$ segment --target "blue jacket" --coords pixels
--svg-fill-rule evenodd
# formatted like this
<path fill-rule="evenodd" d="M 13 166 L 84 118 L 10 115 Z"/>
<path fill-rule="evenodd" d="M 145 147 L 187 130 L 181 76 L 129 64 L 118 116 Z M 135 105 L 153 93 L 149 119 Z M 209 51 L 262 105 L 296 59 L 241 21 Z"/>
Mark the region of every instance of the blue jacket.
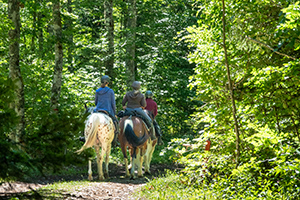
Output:
<path fill-rule="evenodd" d="M 112 115 L 115 116 L 116 112 L 116 108 L 115 95 L 113 90 L 108 87 L 104 87 L 103 89 L 102 87 L 96 90 L 95 99 L 95 103 L 96 107 L 93 112 L 97 112 L 99 110 L 104 110 L 108 112 Z"/>

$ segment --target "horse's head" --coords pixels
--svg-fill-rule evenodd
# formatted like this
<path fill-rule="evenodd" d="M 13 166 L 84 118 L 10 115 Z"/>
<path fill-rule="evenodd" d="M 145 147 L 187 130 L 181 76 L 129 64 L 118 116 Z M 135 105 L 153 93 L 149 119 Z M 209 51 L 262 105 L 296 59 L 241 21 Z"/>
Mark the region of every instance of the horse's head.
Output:
<path fill-rule="evenodd" d="M 85 111 L 84 114 L 91 114 L 95 108 L 96 107 L 89 107 L 85 104 L 84 103 L 85 107 Z"/>

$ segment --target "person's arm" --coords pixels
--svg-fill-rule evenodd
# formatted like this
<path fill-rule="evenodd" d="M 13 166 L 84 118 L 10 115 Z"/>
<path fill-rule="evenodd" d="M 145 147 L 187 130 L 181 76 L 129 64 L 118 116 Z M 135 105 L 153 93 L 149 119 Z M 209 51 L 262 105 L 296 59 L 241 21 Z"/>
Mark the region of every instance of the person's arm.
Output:
<path fill-rule="evenodd" d="M 124 110 L 126 108 L 126 104 L 128 100 L 127 95 L 127 94 L 123 97 L 122 104 Z"/>
<path fill-rule="evenodd" d="M 95 92 L 95 106 L 97 106 L 98 98 L 97 92 Z"/>
<path fill-rule="evenodd" d="M 158 112 L 157 111 L 157 103 L 155 102 L 154 101 L 155 105 L 154 108 L 155 106 L 154 111 L 154 116 L 155 118 Z"/>
<path fill-rule="evenodd" d="M 145 98 L 144 94 L 143 96 L 142 94 L 142 98 L 140 103 L 142 108 L 144 109 L 147 105 Z"/>
<path fill-rule="evenodd" d="M 112 95 L 111 101 L 113 102 L 111 102 L 113 110 L 114 113 L 113 113 L 115 117 L 116 113 L 116 108 L 115 95 L 113 90 L 111 90 L 112 92 L 111 96 Z"/>

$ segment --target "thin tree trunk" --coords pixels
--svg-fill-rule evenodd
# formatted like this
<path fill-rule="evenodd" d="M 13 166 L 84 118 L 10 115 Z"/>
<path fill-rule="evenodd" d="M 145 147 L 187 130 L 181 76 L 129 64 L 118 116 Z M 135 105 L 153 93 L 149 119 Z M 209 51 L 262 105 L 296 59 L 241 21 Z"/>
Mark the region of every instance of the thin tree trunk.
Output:
<path fill-rule="evenodd" d="M 54 28 L 55 42 L 56 40 L 55 47 L 55 62 L 53 78 L 52 90 L 51 101 L 51 108 L 55 111 L 59 110 L 58 109 L 59 101 L 61 91 L 62 79 L 63 59 L 62 35 L 62 27 L 60 11 L 60 0 L 53 0 L 53 16 Z"/>
<path fill-rule="evenodd" d="M 293 123 L 296 135 L 297 135 L 299 141 L 300 143 L 300 136 L 297 126 L 295 122 L 295 118 L 294 120 L 293 116 L 291 116 L 291 119 Z"/>
<path fill-rule="evenodd" d="M 73 51 L 74 47 L 73 40 L 73 30 L 72 19 L 69 19 L 67 22 L 68 29 L 69 33 L 68 40 L 69 40 L 68 51 L 68 56 L 67 54 L 68 60 L 68 64 L 69 68 L 68 66 L 69 71 L 73 72 L 74 71 L 73 66 Z M 72 7 L 72 0 L 68 0 L 68 12 L 71 13 L 73 12 Z"/>
<path fill-rule="evenodd" d="M 15 133 L 10 136 L 17 143 L 21 142 L 22 136 L 24 132 L 25 127 L 24 114 L 24 86 L 19 63 L 19 57 L 20 25 L 21 27 L 20 18 L 20 0 L 8 0 L 8 16 L 11 21 L 12 19 L 13 28 L 9 30 L 9 34 L 8 32 L 10 42 L 9 49 L 9 74 L 14 83 L 15 96 L 15 100 L 11 106 L 15 111 L 19 119 L 16 129 Z"/>
<path fill-rule="evenodd" d="M 126 41 L 127 39 L 126 52 L 126 58 L 127 76 L 128 76 L 127 81 L 127 85 L 129 88 L 134 80 L 135 82 L 135 51 L 136 45 L 135 47 L 136 29 L 136 22 L 137 18 L 136 13 L 136 0 L 128 0 L 127 2 L 128 8 L 127 25 L 126 23 L 127 32 L 127 36 Z"/>
<path fill-rule="evenodd" d="M 276 122 L 278 133 L 282 132 L 281 131 L 280 120 L 279 121 L 278 111 L 275 105 L 273 108 L 275 112 Z"/>
<path fill-rule="evenodd" d="M 36 26 L 37 20 L 37 15 L 36 11 L 34 11 L 33 16 L 33 31 L 32 36 L 31 47 L 31 51 L 34 52 L 35 52 L 35 46 L 36 34 L 37 24 Z"/>
<path fill-rule="evenodd" d="M 107 58 L 105 61 L 106 74 L 114 78 L 113 65 L 114 67 L 114 28 L 113 9 L 113 0 L 105 0 L 104 3 L 104 11 L 105 23 L 107 34 L 108 47 L 107 52 L 106 54 Z"/>
<path fill-rule="evenodd" d="M 240 136 L 239 132 L 238 123 L 236 115 L 236 109 L 234 93 L 231 80 L 229 64 L 227 52 L 226 42 L 225 25 L 226 27 L 225 16 L 225 4 L 224 0 L 222 0 L 223 10 L 222 23 L 223 21 L 223 45 L 225 56 L 225 63 L 227 71 L 227 75 L 229 84 L 229 88 L 232 106 L 232 112 L 234 120 L 234 127 L 236 135 L 236 168 L 238 167 L 240 154 Z"/>
<path fill-rule="evenodd" d="M 44 42 L 43 29 L 43 25 L 42 18 L 43 20 L 43 15 L 40 10 L 37 14 L 37 28 L 38 36 L 37 34 L 38 40 L 38 54 L 39 56 L 43 61 L 44 57 Z M 39 5 L 38 5 L 39 7 L 42 3 L 43 5 L 43 0 L 39 0 L 37 1 Z"/>

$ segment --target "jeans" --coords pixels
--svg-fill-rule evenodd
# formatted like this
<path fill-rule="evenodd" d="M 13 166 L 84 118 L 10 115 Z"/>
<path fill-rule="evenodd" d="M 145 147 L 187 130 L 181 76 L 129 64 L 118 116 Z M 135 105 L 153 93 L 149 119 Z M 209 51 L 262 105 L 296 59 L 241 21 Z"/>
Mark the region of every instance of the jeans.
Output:
<path fill-rule="evenodd" d="M 126 108 L 125 111 L 126 114 L 126 111 L 132 113 L 132 112 L 136 112 L 137 114 L 142 116 L 145 121 L 146 125 L 147 123 L 148 128 L 151 128 L 153 125 L 153 123 L 150 117 L 146 114 L 142 108 L 136 108 L 134 109 L 130 108 Z"/>

